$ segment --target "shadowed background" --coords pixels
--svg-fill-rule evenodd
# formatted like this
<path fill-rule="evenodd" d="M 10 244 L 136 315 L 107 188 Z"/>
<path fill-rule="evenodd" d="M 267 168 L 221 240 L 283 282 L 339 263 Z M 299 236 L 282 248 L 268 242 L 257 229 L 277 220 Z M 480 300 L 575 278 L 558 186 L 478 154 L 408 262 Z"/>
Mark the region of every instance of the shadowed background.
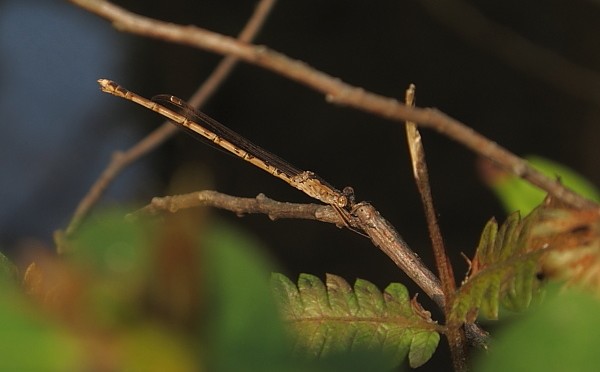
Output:
<path fill-rule="evenodd" d="M 565 163 L 598 184 L 600 78 L 594 81 L 600 62 L 598 43 L 600 4 L 594 1 L 471 1 L 467 3 L 490 23 L 462 10 L 455 15 L 446 8 L 450 2 L 386 1 L 328 1 L 278 2 L 256 41 L 359 87 L 403 100 L 405 87 L 414 82 L 417 87 L 417 105 L 436 107 L 520 155 L 535 153 Z M 0 241 L 3 251 L 13 251 L 30 238 L 50 244 L 52 230 L 65 227 L 74 208 L 107 163 L 113 150 L 125 150 L 163 120 L 139 107 L 101 93 L 95 79 L 107 77 L 147 97 L 164 92 L 186 99 L 213 69 L 222 56 L 117 32 L 109 23 L 64 2 L 0 1 L 0 111 L 2 118 L 0 145 L 1 184 Z M 353 186 L 359 200 L 369 201 L 388 219 L 431 267 L 432 261 L 423 214 L 412 177 L 403 126 L 373 116 L 328 104 L 322 95 L 256 67 L 241 63 L 203 110 L 221 122 L 302 169 L 312 170 L 339 188 Z M 126 203 L 138 208 L 155 196 L 171 193 L 174 175 L 184 175 L 177 192 L 210 188 L 233 195 L 251 197 L 261 193 L 281 201 L 312 202 L 303 194 L 261 171 L 181 134 L 121 174 L 100 204 Z M 309 221 L 284 220 L 273 222 L 264 216 L 239 217 L 218 210 L 213 212 L 255 235 L 291 278 L 301 272 L 338 274 L 352 282 L 356 277 L 367 278 L 381 287 L 392 281 L 407 281 L 394 265 L 366 239 L 347 230 Z M 435 132 L 424 130 L 423 134 L 435 202 L 448 251 L 457 264 L 456 274 L 461 280 L 466 268 L 459 251 L 471 255 L 485 221 L 492 216 L 504 217 L 499 205 L 477 176 L 474 154 Z M 176 1 L 124 1 L 115 3 L 147 16 L 182 24 L 192 24 L 235 37 L 256 5 L 248 1 Z M 577 80 L 570 68 L 556 70 L 554 75 L 572 83 L 566 87 L 535 73 L 549 66 L 548 58 L 532 59 L 529 49 L 510 50 L 511 42 L 506 42 L 506 30 L 588 71 L 593 78 Z M 452 25 L 459 18 L 462 29 L 458 30 Z"/>

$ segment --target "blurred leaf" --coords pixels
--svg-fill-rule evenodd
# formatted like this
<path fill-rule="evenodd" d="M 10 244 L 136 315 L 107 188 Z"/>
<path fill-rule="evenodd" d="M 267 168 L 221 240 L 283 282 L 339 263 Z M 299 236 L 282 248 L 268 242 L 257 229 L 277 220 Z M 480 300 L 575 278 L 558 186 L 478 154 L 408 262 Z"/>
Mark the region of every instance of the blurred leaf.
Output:
<path fill-rule="evenodd" d="M 17 278 L 18 272 L 16 267 L 5 255 L 0 252 L 0 281 L 8 280 L 9 281 L 13 281 Z"/>
<path fill-rule="evenodd" d="M 506 212 L 509 213 L 519 210 L 522 215 L 526 215 L 542 202 L 546 193 L 532 185 L 528 182 L 495 168 L 490 164 L 486 164 L 485 177 L 487 182 L 500 200 L 503 205 Z M 536 156 L 525 157 L 532 166 L 547 176 L 554 178 L 558 177 L 563 184 L 587 198 L 600 202 L 600 191 L 593 184 L 571 169 L 563 165 L 542 157 Z"/>
<path fill-rule="evenodd" d="M 600 364 L 600 353 L 596 350 L 600 344 L 600 304 L 596 298 L 580 292 L 562 290 L 560 294 L 555 293 L 552 298 L 548 298 L 538 307 L 534 307 L 521 319 L 500 330 L 495 336 L 488 354 L 480 356 L 475 370 L 486 372 L 524 371 L 533 372 L 572 371 L 597 371 Z"/>
<path fill-rule="evenodd" d="M 152 258 L 152 250 L 156 231 L 143 221 L 127 222 L 124 218 L 126 211 L 118 209 L 114 210 L 108 210 L 97 214 L 83 225 L 72 242 L 72 248 L 67 257 L 71 259 L 77 264 L 86 267 L 92 274 L 105 277 L 112 276 L 125 276 L 131 281 L 133 273 L 137 276 L 143 276 L 147 271 Z"/>
<path fill-rule="evenodd" d="M 150 324 L 145 326 L 128 329 L 119 339 L 119 348 L 121 352 L 122 363 L 118 370 L 129 371 L 141 371 L 150 372 L 154 371 L 185 372 L 199 371 L 197 357 L 192 353 L 192 349 L 186 339 L 168 329 L 160 327 L 155 324 Z"/>
<path fill-rule="evenodd" d="M 84 369 L 83 356 L 82 350 L 78 345 L 75 338 L 51 323 L 49 319 L 42 319 L 39 315 L 23 297 L 17 292 L 17 288 L 2 285 L 0 296 L 0 370 L 5 371 L 75 371 Z"/>
<path fill-rule="evenodd" d="M 146 290 L 148 278 L 152 276 L 151 270 L 154 257 L 154 240 L 159 229 L 152 229 L 142 222 L 128 222 L 124 220 L 125 210 L 109 210 L 97 214 L 84 224 L 70 243 L 68 252 L 64 256 L 66 261 L 76 273 L 72 280 L 85 281 L 86 288 L 79 305 L 85 307 L 78 310 L 87 315 L 98 326 L 118 325 L 127 319 L 135 319 L 143 309 L 142 297 Z"/>
<path fill-rule="evenodd" d="M 206 326 L 206 342 L 211 348 L 209 370 L 218 371 L 284 371 L 289 370 L 285 335 L 268 284 L 268 276 L 271 270 L 271 265 L 260 253 L 260 249 L 256 243 L 236 230 L 225 225 L 219 225 L 207 230 L 208 235 L 203 237 L 204 251 L 205 286 L 209 292 L 207 299 L 207 317 L 202 321 Z"/>
<path fill-rule="evenodd" d="M 376 286 L 365 280 L 357 280 L 353 288 L 342 278 L 328 273 L 325 284 L 315 276 L 303 274 L 299 277 L 297 286 L 282 274 L 274 274 L 272 278 L 272 286 L 285 320 L 293 327 L 296 338 L 295 353 L 319 358 L 328 355 L 343 352 L 366 350 L 379 350 L 390 359 L 388 368 L 398 364 L 408 356 L 410 365 L 415 368 L 425 363 L 436 349 L 439 339 L 435 324 L 431 321 L 429 314 L 415 309 L 404 286 L 397 283 L 390 284 L 382 294 Z"/>
<path fill-rule="evenodd" d="M 542 259 L 542 271 L 545 277 L 562 281 L 568 286 L 576 286 L 594 293 L 600 298 L 600 216 L 596 210 L 582 210 L 559 208 L 552 208 L 541 211 L 539 220 L 532 229 L 532 246 L 548 246 L 547 252 Z"/>

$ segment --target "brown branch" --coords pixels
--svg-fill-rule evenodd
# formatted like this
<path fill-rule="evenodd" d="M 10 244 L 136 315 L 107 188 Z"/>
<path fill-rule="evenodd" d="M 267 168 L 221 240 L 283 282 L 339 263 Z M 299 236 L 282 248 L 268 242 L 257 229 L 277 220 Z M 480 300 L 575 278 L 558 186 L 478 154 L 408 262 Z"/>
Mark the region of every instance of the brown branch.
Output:
<path fill-rule="evenodd" d="M 177 132 L 177 128 L 165 120 L 163 124 L 129 149 L 123 152 L 114 152 L 111 161 L 78 205 L 65 231 L 66 238 L 73 234 L 92 208 L 102 196 L 104 192 L 113 180 L 129 165 L 150 152 L 171 137 Z M 231 55 L 224 58 L 196 92 L 192 96 L 189 100 L 190 104 L 199 108 L 218 88 L 235 66 L 240 59 L 235 56 Z M 264 23 L 270 11 L 275 4 L 275 0 L 261 0 L 250 19 L 238 36 L 239 42 L 249 42 L 254 38 Z M 75 3 L 98 3 L 94 1 L 85 1 L 81 2 L 73 1 Z"/>
<path fill-rule="evenodd" d="M 276 201 L 267 197 L 263 194 L 259 194 L 256 198 L 248 198 L 236 197 L 210 190 L 201 191 L 185 194 L 153 198 L 151 203 L 131 214 L 130 217 L 135 218 L 145 215 L 156 215 L 165 212 L 174 213 L 183 209 L 205 206 L 215 207 L 233 212 L 239 216 L 247 214 L 266 214 L 271 220 L 284 219 L 301 219 L 314 220 L 343 226 L 344 222 L 333 208 L 327 205 L 315 204 L 301 204 Z"/>
<path fill-rule="evenodd" d="M 597 204 L 585 198 L 560 184 L 557 180 L 548 177 L 529 166 L 527 162 L 476 132 L 463 123 L 435 109 L 426 108 L 408 107 L 391 98 L 372 93 L 345 83 L 338 79 L 317 70 L 300 61 L 292 59 L 282 54 L 264 47 L 238 41 L 232 38 L 194 26 L 182 26 L 152 19 L 135 14 L 102 0 L 69 0 L 74 3 L 100 16 L 112 21 L 113 25 L 120 30 L 194 47 L 225 55 L 234 55 L 247 62 L 270 70 L 309 87 L 324 94 L 330 102 L 351 107 L 396 121 L 413 121 L 424 127 L 431 128 L 462 144 L 473 151 L 491 160 L 510 172 L 545 190 L 557 199 L 577 208 L 600 208 Z"/>
<path fill-rule="evenodd" d="M 406 126 L 407 137 L 412 163 L 413 173 L 421 198 L 426 217 L 436 263 L 440 277 L 442 287 L 447 303 L 450 303 L 456 289 L 455 279 L 450 261 L 446 253 L 442 237 L 437 220 L 436 214 L 432 198 L 424 151 L 421 140 L 421 136 L 414 122 L 407 121 Z M 406 93 L 406 106 L 414 106 L 415 86 L 411 84 Z"/>
<path fill-rule="evenodd" d="M 446 302 L 444 310 L 447 320 L 456 289 L 456 284 L 452 266 L 446 251 L 437 219 L 432 197 L 425 154 L 420 134 L 414 122 L 407 121 L 405 126 L 415 182 L 421 197 L 433 250 L 435 260 L 441 282 L 441 286 Z M 458 327 L 448 327 L 446 337 L 449 343 L 453 364 L 455 371 L 463 371 L 467 370 L 466 361 L 466 342 L 465 335 L 462 329 Z M 415 85 L 411 84 L 405 94 L 405 105 L 410 106 L 415 106 Z"/>

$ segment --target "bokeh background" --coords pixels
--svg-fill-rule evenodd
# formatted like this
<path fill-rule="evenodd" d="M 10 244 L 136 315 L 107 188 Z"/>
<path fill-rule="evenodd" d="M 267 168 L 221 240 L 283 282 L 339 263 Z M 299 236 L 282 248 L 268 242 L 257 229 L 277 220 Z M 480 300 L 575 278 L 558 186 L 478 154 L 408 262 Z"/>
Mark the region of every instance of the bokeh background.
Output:
<path fill-rule="evenodd" d="M 600 21 L 600 4 L 597 0 L 465 1 L 279 1 L 256 41 L 357 86 L 401 100 L 409 83 L 417 84 L 417 105 L 436 107 L 520 155 L 537 154 L 560 161 L 600 184 L 597 161 L 600 157 Z M 53 231 L 65 227 L 76 206 L 109 161 L 112 152 L 129 148 L 163 120 L 133 104 L 100 93 L 95 80 L 108 77 L 145 96 L 166 92 L 186 99 L 222 58 L 207 52 L 118 32 L 109 23 L 64 1 L 4 0 L 0 6 L 0 249 L 12 256 L 32 240 L 51 246 Z M 322 95 L 257 67 L 241 64 L 203 110 L 248 138 L 304 169 L 313 170 L 336 186 L 353 185 L 358 199 L 370 201 L 392 223 L 426 262 L 432 266 L 428 236 L 411 169 L 402 125 L 327 103 Z M 209 188 L 234 195 L 252 197 L 260 193 L 282 201 L 311 202 L 307 197 L 263 172 L 181 135 L 126 170 L 111 187 L 99 205 L 126 204 L 133 209 L 173 190 L 173 178 L 187 180 L 176 189 L 180 192 Z M 405 277 L 369 240 L 349 231 L 310 221 L 283 220 L 274 222 L 259 214 L 242 218 L 217 210 L 211 212 L 255 236 L 279 265 L 279 270 L 293 277 L 301 272 L 338 274 L 351 281 L 360 276 L 383 286 L 392 281 L 407 282 Z M 423 134 L 437 210 L 447 247 L 457 265 L 456 273 L 461 279 L 467 268 L 459 252 L 471 255 L 485 221 L 492 216 L 504 218 L 500 205 L 478 177 L 475 155 L 441 135 L 425 130 Z M 255 1 L 213 0 L 145 1 L 114 1 L 140 14 L 182 24 L 193 24 L 229 35 L 236 35 L 254 9 Z"/>

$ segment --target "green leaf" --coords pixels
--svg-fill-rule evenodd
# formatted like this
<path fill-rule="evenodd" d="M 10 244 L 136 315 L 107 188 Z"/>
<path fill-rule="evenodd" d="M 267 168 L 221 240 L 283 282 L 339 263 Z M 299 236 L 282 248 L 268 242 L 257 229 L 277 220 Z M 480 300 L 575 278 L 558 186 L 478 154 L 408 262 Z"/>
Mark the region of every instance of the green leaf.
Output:
<path fill-rule="evenodd" d="M 383 352 L 389 359 L 391 365 L 398 364 L 408 356 L 411 367 L 418 367 L 427 361 L 435 350 L 439 341 L 437 326 L 424 311 L 418 311 L 413 307 L 406 288 L 402 285 L 397 283 L 390 284 L 383 293 L 373 284 L 364 280 L 357 280 L 353 288 L 342 278 L 328 273 L 325 284 L 317 277 L 307 274 L 300 275 L 297 286 L 282 274 L 273 274 L 272 279 L 272 286 L 285 320 L 292 326 L 296 337 L 295 352 L 301 355 L 316 358 L 343 352 L 367 350 L 375 350 Z"/>
<path fill-rule="evenodd" d="M 0 294 L 0 370 L 5 371 L 73 371 L 85 369 L 83 350 L 74 337 L 65 330 L 51 323 L 49 319 L 44 319 L 35 310 L 21 295 L 16 288 L 3 283 Z"/>
<path fill-rule="evenodd" d="M 92 316 L 96 324 L 108 327 L 117 326 L 132 319 L 138 319 L 144 311 L 143 297 L 146 295 L 148 278 L 152 277 L 155 244 L 153 244 L 154 231 L 145 221 L 133 222 L 126 222 L 124 218 L 126 211 L 119 209 L 101 211 L 88 220 L 80 229 L 76 236 L 69 243 L 69 249 L 63 257 L 74 268 L 84 273 L 87 281 L 86 298 L 82 303 L 84 308 L 80 310 Z"/>
<path fill-rule="evenodd" d="M 203 349 L 198 351 L 208 356 L 208 370 L 221 371 L 289 371 L 288 346 L 287 339 L 269 287 L 269 275 L 272 266 L 261 253 L 260 247 L 256 242 L 231 227 L 221 224 L 205 231 L 209 234 L 202 237 L 203 256 L 205 273 L 204 277 L 206 290 L 207 312 L 201 321 L 205 329 L 205 340 Z M 210 347 L 207 354 L 206 346 Z"/>
<path fill-rule="evenodd" d="M 532 185 L 530 183 L 512 175 L 503 175 L 498 177 L 492 177 L 489 182 L 493 190 L 502 203 L 506 212 L 508 213 L 519 210 L 522 215 L 526 215 L 542 202 L 546 193 Z M 571 169 L 563 165 L 545 158 L 537 156 L 528 156 L 526 158 L 533 167 L 549 177 L 555 178 L 559 178 L 562 183 L 583 196 L 595 201 L 600 202 L 600 191 L 593 184 Z"/>
<path fill-rule="evenodd" d="M 600 364 L 600 354 L 597 350 L 600 343 L 600 304 L 597 298 L 588 294 L 571 290 L 565 291 L 563 287 L 560 293 L 546 298 L 541 305 L 535 306 L 522 318 L 497 332 L 489 352 L 479 357 L 474 370 L 486 372 L 522 371 L 535 372 L 562 371 L 597 371 Z"/>
<path fill-rule="evenodd" d="M 475 321 L 478 312 L 488 319 L 497 319 L 500 305 L 511 311 L 521 311 L 529 306 L 538 283 L 536 276 L 540 267 L 539 259 L 545 250 L 528 251 L 531 226 L 537 221 L 539 213 L 532 213 L 522 221 L 519 214 L 515 212 L 509 216 L 505 223 L 498 230 L 498 224 L 493 219 L 488 222 L 483 231 L 475 256 L 471 262 L 471 271 L 469 276 L 463 283 L 457 292 L 453 302 L 448 322 L 452 324 Z"/>

